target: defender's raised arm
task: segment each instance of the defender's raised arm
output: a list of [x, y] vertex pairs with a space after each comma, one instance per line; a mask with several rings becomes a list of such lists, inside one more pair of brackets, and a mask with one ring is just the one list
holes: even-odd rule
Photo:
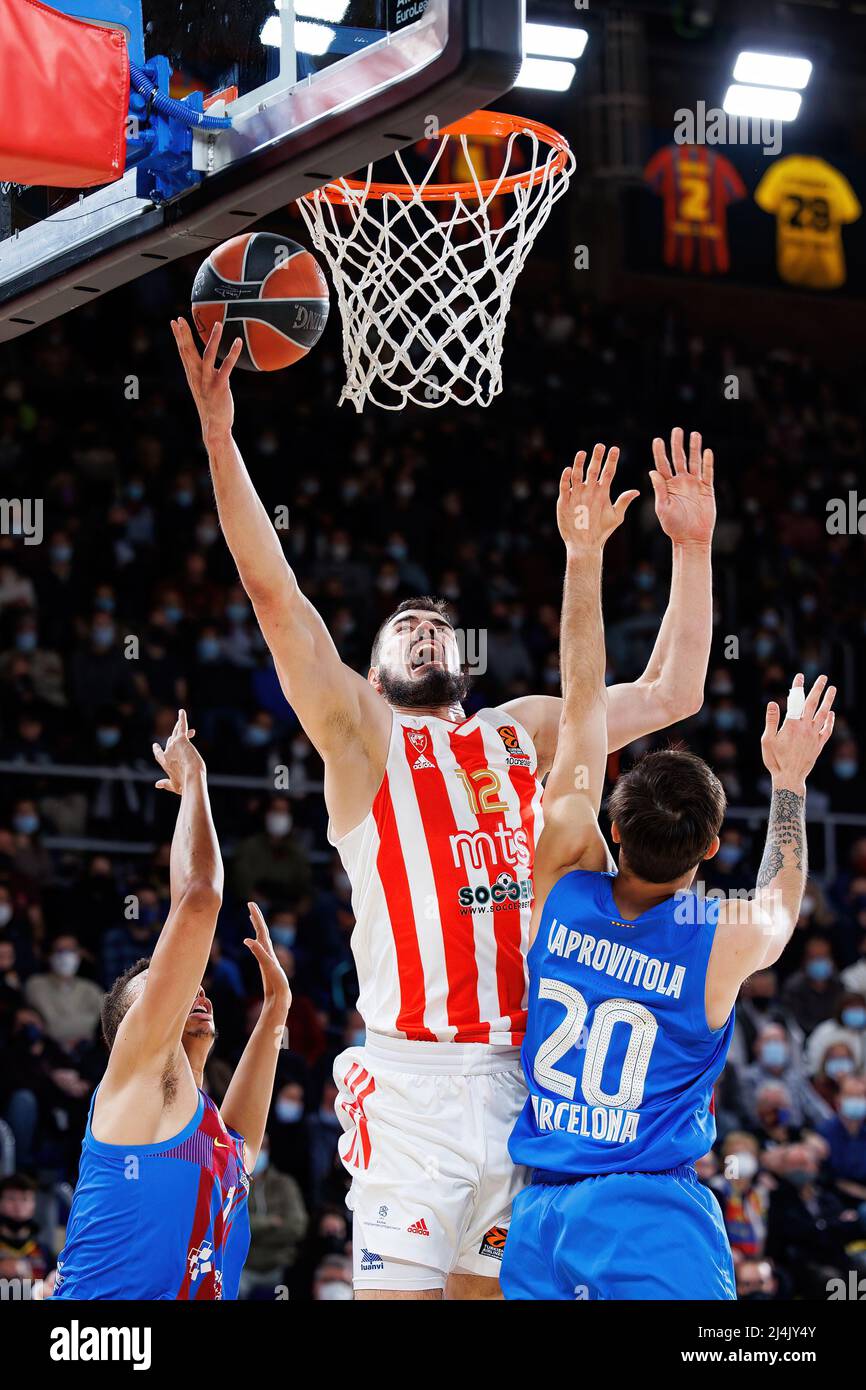
[[181, 798], [171, 849], [170, 868], [171, 907], [148, 967], [145, 988], [123, 1018], [112, 1053], [110, 1066], [140, 1069], [143, 1058], [161, 1055], [179, 1046], [183, 1029], [206, 968], [222, 900], [223, 867], [209, 802], [206, 767], [192, 742], [195, 732], [188, 729], [186, 712], [182, 710], [164, 751], [154, 744], [154, 755], [166, 776], [156, 783], [159, 789], [171, 791]]
[[[753, 900], [721, 903], [719, 925], [707, 979], [707, 1012], [709, 1020], [726, 1018], [743, 981], [754, 972], [774, 964], [787, 946], [798, 920], [808, 871], [805, 813], [807, 779], [833, 731], [835, 717], [832, 708], [837, 691], [822, 674], [803, 701], [799, 696], [803, 715], [790, 712], [780, 728], [780, 707], [774, 702], [768, 706], [761, 746], [764, 763], [771, 775], [772, 791], [766, 842]], [[804, 678], [800, 673], [795, 679], [794, 692], [803, 691]]]
[[[669, 601], [648, 666], [638, 680], [608, 688], [608, 751], [613, 752], [639, 738], [672, 725], [700, 711], [712, 640], [712, 581], [711, 548], [716, 519], [713, 453], [703, 449], [701, 434], [692, 433], [687, 455], [682, 428], [672, 431], [670, 460], [661, 439], [653, 441], [654, 468], [650, 473], [660, 525], [672, 544], [672, 575]], [[532, 734], [538, 753], [541, 776], [551, 767], [556, 747], [562, 704], [560, 698], [540, 695], [521, 697], [505, 706]], [[562, 671], [562, 689], [567, 692], [567, 671]]]
[[622, 494], [614, 504], [610, 496], [620, 452], [611, 448], [605, 463], [605, 446], [596, 445], [584, 477], [585, 451], [578, 454], [573, 469], [566, 469], [561, 478], [557, 522], [568, 552], [561, 629], [561, 660], [564, 697], [556, 756], [545, 790], [544, 807], [545, 822], [536, 857], [535, 874], [536, 904], [533, 931], [552, 883], [572, 868], [605, 868], [610, 857], [598, 826], [597, 816], [603, 790], [607, 750], [608, 695], [605, 686], [605, 654], [601, 596], [602, 556], [605, 543], [622, 522], [630, 503], [639, 495], [635, 490]]

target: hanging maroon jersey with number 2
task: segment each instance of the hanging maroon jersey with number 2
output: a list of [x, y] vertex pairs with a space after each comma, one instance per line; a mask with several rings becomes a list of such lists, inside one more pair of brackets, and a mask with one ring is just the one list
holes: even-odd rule
[[685, 145], [670, 145], [658, 151], [647, 164], [643, 175], [651, 188], [663, 198], [664, 232], [664, 263], [673, 268], [707, 274], [728, 272], [730, 264], [727, 230], [727, 206], [745, 197], [747, 190], [737, 171], [728, 160], [703, 146]]

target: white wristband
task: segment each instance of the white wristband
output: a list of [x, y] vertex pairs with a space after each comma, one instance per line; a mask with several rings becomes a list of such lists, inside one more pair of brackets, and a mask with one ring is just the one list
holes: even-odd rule
[[802, 719], [804, 711], [806, 698], [805, 693], [805, 688], [802, 686], [793, 686], [788, 697], [786, 715], [786, 719], [794, 720], [798, 720]]

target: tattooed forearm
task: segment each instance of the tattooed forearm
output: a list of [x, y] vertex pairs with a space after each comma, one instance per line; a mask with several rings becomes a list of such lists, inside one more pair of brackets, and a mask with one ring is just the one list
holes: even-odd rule
[[805, 812], [805, 797], [787, 789], [778, 789], [773, 791], [765, 850], [757, 880], [758, 889], [767, 887], [784, 867], [795, 868], [805, 874], [806, 867]]

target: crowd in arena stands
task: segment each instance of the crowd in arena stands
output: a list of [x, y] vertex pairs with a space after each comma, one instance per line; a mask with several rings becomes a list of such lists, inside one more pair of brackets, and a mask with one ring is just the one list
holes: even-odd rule
[[[861, 536], [828, 534], [826, 504], [856, 488], [863, 469], [864, 419], [860, 387], [783, 348], [770, 354], [744, 343], [706, 341], [664, 307], [648, 315], [535, 294], [516, 303], [508, 330], [505, 393], [490, 412], [447, 410], [393, 416], [336, 409], [342, 366], [332, 329], [308, 363], [281, 378], [236, 373], [237, 437], [271, 516], [288, 509], [284, 545], [304, 590], [321, 611], [345, 660], [365, 672], [374, 629], [407, 594], [443, 595], [479, 664], [470, 710], [528, 692], [558, 693], [558, 617], [563, 557], [554, 519], [558, 476], [575, 451], [600, 439], [623, 446], [620, 481], [645, 495], [609, 548], [604, 589], [610, 681], [634, 679], [645, 666], [666, 602], [670, 549], [653, 516], [650, 440], [675, 424], [701, 429], [717, 456], [716, 629], [704, 709], [674, 733], [717, 768], [733, 807], [762, 808], [769, 797], [758, 748], [765, 700], [785, 694], [794, 672], [830, 671], [841, 687], [835, 739], [809, 790], [812, 872], [794, 940], [776, 969], [755, 975], [742, 990], [733, 1052], [714, 1096], [720, 1142], [699, 1167], [723, 1206], [742, 1298], [829, 1297], [830, 1281], [866, 1272], [866, 821], [856, 712], [866, 696], [866, 610]], [[216, 520], [206, 461], [167, 323], [182, 308], [189, 277], [166, 270], [7, 347], [0, 391], [0, 493], [44, 501], [40, 544], [13, 525], [0, 539], [0, 1279], [50, 1279], [69, 1206], [90, 1099], [106, 1063], [97, 1027], [102, 993], [122, 970], [152, 950], [167, 912], [173, 798], [154, 791], [150, 744], [168, 735], [179, 705], [187, 706], [212, 777], [215, 820], [228, 867], [225, 900], [205, 981], [220, 1033], [205, 1075], [209, 1093], [220, 1102], [259, 1007], [258, 968], [240, 944], [247, 931], [246, 900], [261, 904], [294, 993], [288, 1047], [281, 1056], [268, 1130], [251, 1189], [252, 1244], [241, 1293], [248, 1298], [351, 1298], [350, 1233], [331, 1070], [334, 1055], [365, 1036], [350, 945], [353, 917], [348, 879], [327, 841], [319, 762], [282, 695]], [[707, 892], [748, 889], [762, 854], [760, 814], [729, 820], [718, 857], [703, 869]], [[830, 811], [852, 816], [837, 829], [834, 865], [826, 861], [822, 818]], [[647, 746], [664, 746], [667, 733], [611, 759], [611, 777]], [[735, 401], [722, 388], [733, 374], [740, 389]]]

